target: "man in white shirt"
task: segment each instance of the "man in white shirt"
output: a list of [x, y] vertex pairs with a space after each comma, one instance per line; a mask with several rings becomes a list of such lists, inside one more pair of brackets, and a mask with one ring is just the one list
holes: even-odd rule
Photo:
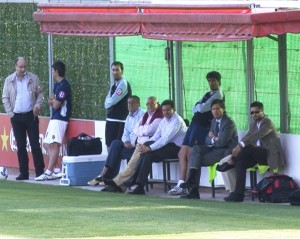
[[[162, 112], [156, 97], [152, 96], [147, 98], [146, 104], [147, 108], [147, 112], [143, 114], [137, 122], [130, 124], [126, 120], [124, 134], [131, 135], [134, 139], [130, 150], [123, 148], [117, 147], [119, 148], [114, 147], [114, 151], [110, 152], [108, 157], [106, 161], [106, 164], [100, 175], [93, 180], [89, 182], [89, 185], [96, 185], [103, 181], [114, 178], [118, 174], [121, 160], [125, 158], [131, 160], [127, 166], [127, 170], [131, 172], [135, 170], [135, 163], [132, 163], [132, 155], [134, 155], [136, 143], [141, 144], [147, 141], [154, 134], [157, 129], [160, 122], [163, 117]], [[120, 140], [112, 143], [112, 145], [121, 146], [119, 145], [123, 146]], [[128, 151], [125, 156], [121, 151]], [[127, 178], [122, 177], [123, 180], [126, 180]]]
[[124, 159], [130, 158], [135, 149], [135, 143], [137, 139], [137, 135], [133, 131], [136, 124], [137, 124], [144, 114], [144, 110], [140, 109], [140, 98], [134, 95], [129, 97], [127, 102], [128, 108], [129, 113], [126, 119], [125, 124], [123, 135], [121, 140], [116, 140], [112, 141], [111, 146], [111, 150], [108, 154], [105, 165], [102, 171], [99, 176], [92, 180], [88, 182], [89, 185], [94, 186], [98, 185], [103, 179], [104, 174], [107, 178], [111, 178], [115, 177], [118, 173], [120, 168], [121, 160]]
[[38, 116], [41, 111], [42, 104], [44, 99], [43, 91], [40, 85], [38, 77], [30, 72], [26, 72], [26, 61], [24, 57], [18, 57], [15, 65], [16, 71], [5, 79], [3, 90], [2, 99], [6, 113], [9, 115], [13, 129], [18, 150], [17, 152], [19, 165], [20, 175], [16, 177], [16, 180], [29, 180], [29, 161], [28, 154], [26, 149], [27, 145], [27, 134], [29, 139], [35, 169], [35, 173], [37, 177], [44, 173], [44, 163], [43, 156], [39, 141], [39, 120]]
[[177, 156], [183, 141], [183, 139], [187, 130], [187, 127], [183, 119], [175, 112], [174, 103], [172, 100], [165, 100], [161, 105], [164, 117], [155, 133], [145, 144], [137, 146], [139, 151], [141, 155], [139, 160], [140, 166], [138, 169], [138, 172], [136, 181], [137, 187], [130, 193], [133, 194], [141, 195], [145, 194], [144, 186], [147, 182], [148, 178], [153, 162], [160, 162], [166, 159], [171, 158], [176, 158]]

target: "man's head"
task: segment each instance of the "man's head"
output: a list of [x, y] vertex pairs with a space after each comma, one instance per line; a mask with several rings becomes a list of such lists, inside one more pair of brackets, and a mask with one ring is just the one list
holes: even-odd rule
[[65, 76], [65, 64], [61, 61], [57, 61], [55, 62], [54, 62], [52, 66], [53, 74], [54, 78], [61, 77], [59, 78], [64, 78]]
[[258, 101], [254, 101], [256, 102], [251, 103], [250, 108], [250, 113], [252, 116], [253, 120], [257, 121], [261, 119], [265, 116], [264, 111], [264, 107], [262, 103]]
[[173, 115], [175, 111], [175, 109], [174, 102], [171, 100], [167, 100], [163, 101], [161, 105], [162, 109], [163, 115], [165, 118], [170, 119]]
[[129, 97], [127, 101], [128, 105], [128, 111], [131, 113], [133, 113], [137, 111], [140, 106], [140, 98], [138, 96], [134, 95], [133, 95]]
[[150, 97], [149, 96], [146, 102], [147, 111], [149, 112], [153, 112], [156, 111], [159, 106], [158, 101], [157, 103], [157, 98], [153, 96]]
[[206, 78], [210, 87], [211, 90], [213, 91], [218, 90], [221, 85], [221, 74], [219, 72], [215, 71], [210, 71], [212, 72], [207, 73]]
[[120, 61], [116, 61], [112, 63], [111, 66], [112, 74], [115, 81], [119, 81], [122, 78], [124, 69], [123, 63], [119, 62]]
[[17, 57], [15, 65], [16, 73], [18, 77], [24, 77], [24, 76], [26, 73], [26, 61], [24, 57]]
[[225, 106], [224, 101], [219, 99], [216, 99], [212, 101], [211, 106], [211, 111], [213, 115], [214, 118], [218, 119], [222, 118], [225, 112]]

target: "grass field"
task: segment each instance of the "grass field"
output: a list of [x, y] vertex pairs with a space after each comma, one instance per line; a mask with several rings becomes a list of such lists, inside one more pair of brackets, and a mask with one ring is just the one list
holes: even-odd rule
[[300, 207], [294, 207], [285, 205], [269, 204], [227, 203], [221, 201], [199, 200], [185, 200], [155, 197], [151, 196], [137, 196], [121, 194], [116, 194], [85, 190], [78, 188], [44, 185], [10, 181], [0, 181], [0, 238], [139, 238], [203, 238], [208, 239], [223, 238], [273, 238], [300, 238]]

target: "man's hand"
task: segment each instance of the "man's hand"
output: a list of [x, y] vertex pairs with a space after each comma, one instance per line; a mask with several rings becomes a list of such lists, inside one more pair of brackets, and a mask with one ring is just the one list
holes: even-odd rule
[[232, 152], [232, 156], [235, 157], [237, 156], [241, 149], [242, 148], [238, 145], [234, 148], [233, 148]]
[[146, 153], [152, 150], [151, 149], [149, 146], [138, 144], [137, 147], [138, 152], [142, 154], [142, 153]]
[[41, 110], [40, 109], [39, 107], [35, 106], [33, 109], [33, 113], [36, 117], [37, 116], [39, 115]]
[[133, 147], [129, 141], [127, 141], [124, 143], [124, 147], [128, 149], [131, 149]]
[[52, 106], [53, 102], [54, 98], [55, 100], [55, 95], [52, 93], [53, 94], [49, 95], [48, 102], [49, 106]]

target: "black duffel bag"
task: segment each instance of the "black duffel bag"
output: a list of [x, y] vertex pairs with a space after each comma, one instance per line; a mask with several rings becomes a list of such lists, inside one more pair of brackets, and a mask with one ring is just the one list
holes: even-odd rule
[[102, 143], [100, 137], [94, 138], [84, 133], [81, 133], [77, 136], [72, 138], [67, 141], [67, 155], [70, 156], [86, 155], [101, 154], [102, 152]]

